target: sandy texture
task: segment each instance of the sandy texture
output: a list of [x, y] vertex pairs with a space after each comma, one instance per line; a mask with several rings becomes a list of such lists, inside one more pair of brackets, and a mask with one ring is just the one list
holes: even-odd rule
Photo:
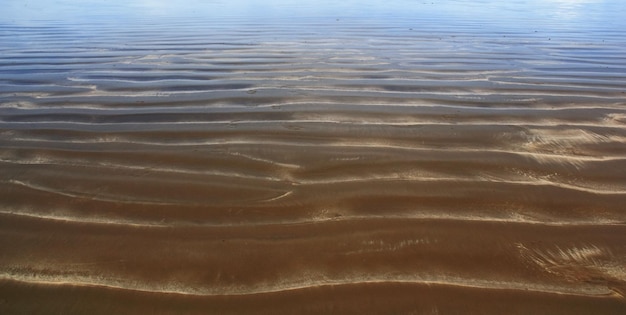
[[446, 25], [433, 20], [392, 20], [330, 19], [273, 20], [191, 19], [121, 26], [108, 24], [88, 28], [52, 23], [37, 27], [1, 24], [0, 87], [0, 314], [292, 314], [622, 314], [626, 313], [626, 69], [624, 31], [570, 29], [555, 22], [548, 29], [498, 31], [470, 18]]

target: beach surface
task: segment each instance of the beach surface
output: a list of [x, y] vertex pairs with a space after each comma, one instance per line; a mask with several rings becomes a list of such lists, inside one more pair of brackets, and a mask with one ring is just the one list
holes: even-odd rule
[[172, 4], [134, 6], [115, 1], [98, 10], [60, 0], [57, 10], [22, 7], [23, 1], [10, 1], [0, 20], [0, 314], [626, 314], [626, 24], [621, 1], [552, 1], [535, 2], [456, 1], [419, 3], [393, 0], [384, 4], [278, 1], [271, 7], [247, 0], [231, 4], [189, 1], [184, 10]]

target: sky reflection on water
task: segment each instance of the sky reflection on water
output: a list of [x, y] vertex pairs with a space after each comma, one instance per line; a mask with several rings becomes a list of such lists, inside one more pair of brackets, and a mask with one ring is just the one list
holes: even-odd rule
[[527, 1], [515, 0], [510, 1], [476, 0], [412, 1], [408, 0], [366, 1], [348, 0], [344, 1], [328, 0], [235, 0], [231, 1], [219, 0], [208, 1], [194, 0], [171, 1], [167, 0], [95, 0], [75, 1], [71, 0], [47, 1], [5, 0], [0, 18], [2, 24], [32, 25], [43, 24], [47, 22], [62, 22], [70, 24], [126, 23], [147, 22], [159, 23], [169, 18], [206, 18], [208, 22], [213, 19], [234, 18], [265, 20], [309, 18], [364, 19], [374, 20], [397, 19], [430, 20], [439, 23], [461, 24], [465, 21], [480, 22], [506, 29], [520, 29], [537, 26], [546, 27], [589, 29], [620, 29], [626, 26], [623, 0], [531, 0]]

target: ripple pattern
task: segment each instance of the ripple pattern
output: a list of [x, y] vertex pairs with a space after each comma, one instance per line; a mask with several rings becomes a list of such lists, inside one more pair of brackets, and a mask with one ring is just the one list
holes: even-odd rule
[[379, 25], [364, 20], [306, 19], [286, 25], [284, 20], [257, 22], [227, 18], [212, 23], [191, 19], [135, 28], [95, 27], [88, 32], [60, 23], [39, 27], [0, 25], [0, 73], [0, 309], [10, 313], [172, 313], [449, 314], [499, 314], [512, 308], [522, 313], [619, 314], [626, 310], [626, 67], [624, 32], [581, 34], [569, 30], [487, 33], [479, 23], [453, 27], [426, 21], [420, 29], [410, 19]]

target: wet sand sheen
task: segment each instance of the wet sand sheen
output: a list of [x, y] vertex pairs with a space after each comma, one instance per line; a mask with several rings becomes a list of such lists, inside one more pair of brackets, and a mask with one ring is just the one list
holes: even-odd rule
[[522, 314], [621, 314], [626, 311], [626, 145], [625, 46], [618, 33], [559, 29], [548, 38], [533, 31], [487, 32], [473, 19], [450, 26], [426, 20], [423, 29], [412, 29], [411, 20], [373, 21], [304, 19], [286, 26], [282, 20], [253, 21], [224, 18], [211, 23], [199, 18], [125, 29], [106, 24], [88, 29], [90, 36], [62, 23], [38, 27], [0, 25], [2, 39], [13, 43], [0, 50], [0, 312], [10, 314], [64, 313], [317, 314], [501, 314], [513, 311]]

